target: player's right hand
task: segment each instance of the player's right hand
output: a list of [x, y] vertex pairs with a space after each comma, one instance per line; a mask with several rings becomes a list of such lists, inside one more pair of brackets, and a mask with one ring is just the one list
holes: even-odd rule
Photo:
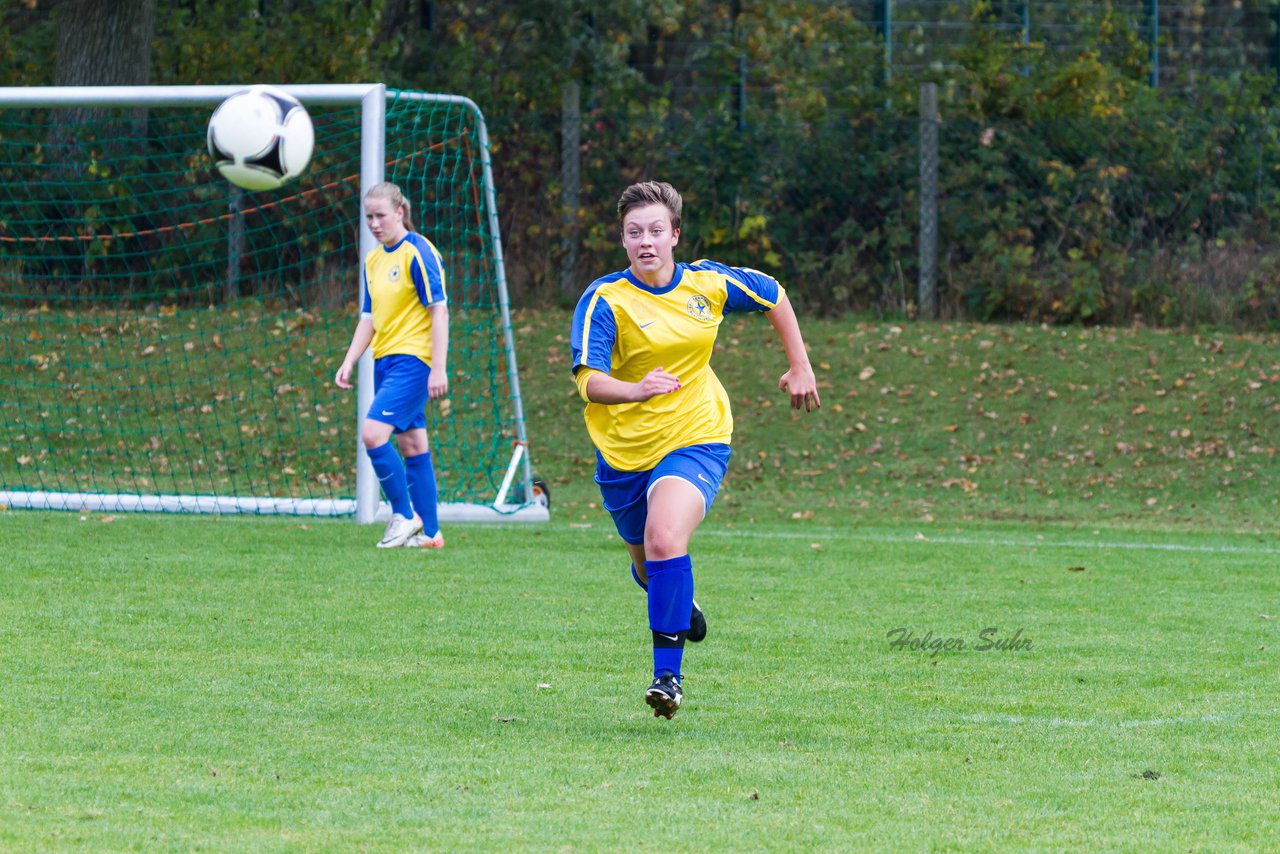
[[659, 366], [645, 375], [640, 382], [636, 384], [637, 390], [636, 402], [646, 401], [656, 395], [678, 391], [681, 387], [681, 382], [679, 378], [666, 372], [663, 367]]
[[335, 376], [335, 384], [339, 387], [345, 389], [353, 388], [350, 380], [352, 372], [352, 366], [344, 362], [338, 370]]

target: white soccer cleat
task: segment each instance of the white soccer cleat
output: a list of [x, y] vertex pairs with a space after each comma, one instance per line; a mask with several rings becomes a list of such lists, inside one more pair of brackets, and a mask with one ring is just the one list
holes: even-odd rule
[[434, 537], [429, 537], [423, 532], [419, 532], [408, 539], [404, 544], [404, 547], [442, 549], [444, 546], [444, 539], [441, 533], [437, 533]]
[[388, 548], [399, 547], [405, 544], [409, 539], [422, 530], [422, 518], [415, 513], [412, 518], [407, 518], [399, 514], [393, 514], [385, 529], [383, 538], [377, 544], [377, 548]]

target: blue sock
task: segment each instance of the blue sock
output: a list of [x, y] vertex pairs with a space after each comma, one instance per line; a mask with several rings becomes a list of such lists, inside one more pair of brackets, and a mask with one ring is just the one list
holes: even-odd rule
[[406, 471], [408, 491], [414, 508], [423, 520], [423, 532], [430, 537], [436, 536], [439, 532], [437, 501], [438, 497], [437, 483], [431, 459], [430, 451], [421, 454], [405, 458], [404, 462]]
[[654, 645], [654, 677], [666, 670], [680, 676], [684, 644], [690, 624], [694, 589], [691, 558], [687, 554], [665, 560], [646, 560], [648, 583], [648, 609]]
[[630, 567], [632, 576], [635, 581], [641, 588], [643, 590], [647, 592], [649, 588], [647, 583], [641, 580], [633, 562]]
[[383, 491], [393, 511], [407, 518], [412, 518], [413, 510], [409, 497], [404, 463], [390, 441], [380, 446], [368, 450], [368, 454]]

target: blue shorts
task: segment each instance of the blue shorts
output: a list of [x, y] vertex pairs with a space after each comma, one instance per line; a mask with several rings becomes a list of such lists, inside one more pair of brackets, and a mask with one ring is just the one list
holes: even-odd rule
[[430, 367], [420, 358], [414, 355], [392, 354], [374, 360], [374, 384], [375, 394], [367, 415], [369, 419], [392, 425], [396, 434], [413, 429], [426, 427], [425, 405], [429, 397], [428, 382]]
[[704, 514], [710, 510], [727, 469], [732, 450], [727, 443], [693, 445], [669, 452], [653, 469], [636, 472], [618, 471], [609, 466], [597, 450], [598, 465], [595, 480], [599, 485], [605, 509], [610, 513], [620, 536], [626, 543], [634, 545], [643, 543], [648, 510], [648, 493], [661, 478], [677, 477], [693, 485], [701, 492], [704, 502]]

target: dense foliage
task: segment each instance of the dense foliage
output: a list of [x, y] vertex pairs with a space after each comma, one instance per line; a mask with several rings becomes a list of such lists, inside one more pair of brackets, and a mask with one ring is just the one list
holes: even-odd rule
[[[516, 0], [502, 3], [417, 0], [261, 0], [234, 3], [159, 2], [152, 62], [152, 83], [385, 81], [391, 86], [469, 94], [490, 122], [512, 295], [522, 302], [570, 301], [591, 278], [621, 265], [612, 205], [624, 184], [648, 176], [673, 181], [687, 196], [684, 258], [710, 256], [776, 273], [810, 310], [912, 314], [919, 261], [919, 88], [928, 79], [941, 90], [939, 268], [943, 312], [951, 316], [1095, 322], [1280, 324], [1280, 253], [1271, 246], [1280, 184], [1274, 81], [1240, 70], [1201, 74], [1191, 85], [1152, 87], [1141, 24], [1123, 4], [1078, 4], [1076, 46], [1068, 52], [991, 24], [1011, 5], [979, 0], [949, 4], [960, 35], [944, 56], [907, 74], [888, 74], [867, 5], [783, 0], [702, 4], [670, 0]], [[43, 0], [29, 0], [0, 20], [0, 84], [50, 84], [56, 15]], [[578, 131], [578, 170], [565, 169], [565, 122]]]

